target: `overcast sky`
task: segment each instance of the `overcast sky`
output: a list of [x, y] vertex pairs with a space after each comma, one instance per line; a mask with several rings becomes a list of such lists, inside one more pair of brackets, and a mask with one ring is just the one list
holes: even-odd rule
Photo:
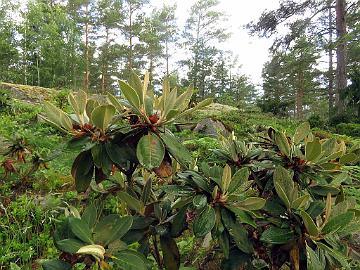
[[[224, 11], [228, 16], [228, 24], [232, 33], [231, 38], [224, 45], [224, 49], [231, 50], [234, 54], [238, 56], [238, 61], [242, 66], [241, 73], [248, 75], [255, 84], [259, 84], [261, 81], [261, 73], [263, 64], [268, 58], [268, 48], [272, 45], [272, 40], [250, 36], [247, 31], [243, 29], [243, 26], [251, 21], [259, 18], [262, 12], [266, 9], [271, 10], [277, 8], [279, 4], [279, 0], [252, 0], [248, 1], [242, 0], [220, 0], [219, 10]], [[191, 5], [196, 1], [194, 0], [152, 0], [151, 3], [160, 8], [164, 3], [172, 5], [177, 3], [177, 17], [181, 30], [188, 16]]]

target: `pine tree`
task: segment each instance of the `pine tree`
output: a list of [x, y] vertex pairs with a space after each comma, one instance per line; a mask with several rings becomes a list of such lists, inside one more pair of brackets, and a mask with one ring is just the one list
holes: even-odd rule
[[226, 40], [229, 36], [225, 28], [220, 25], [226, 20], [225, 14], [216, 10], [218, 4], [218, 0], [197, 0], [191, 8], [189, 17], [186, 22], [185, 30], [183, 36], [185, 40], [185, 44], [191, 53], [191, 57], [182, 62], [190, 69], [188, 75], [190, 80], [198, 91], [198, 95], [202, 100], [207, 94], [207, 85], [206, 78], [210, 76], [212, 72], [211, 69], [214, 63], [216, 55], [219, 53], [218, 44]]

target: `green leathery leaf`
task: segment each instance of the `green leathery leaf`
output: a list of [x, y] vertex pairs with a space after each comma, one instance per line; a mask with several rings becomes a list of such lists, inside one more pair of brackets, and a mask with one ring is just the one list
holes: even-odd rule
[[136, 90], [135, 90], [128, 84], [124, 81], [121, 81], [120, 79], [119, 84], [120, 88], [122, 93], [131, 106], [132, 106], [138, 111], [136, 112], [140, 112], [140, 98]]
[[187, 150], [185, 146], [178, 141], [178, 139], [168, 130], [166, 128], [164, 133], [160, 133], [160, 136], [164, 143], [167, 149], [170, 153], [182, 166], [187, 167], [192, 163], [192, 158], [191, 153]]
[[116, 97], [110, 93], [109, 94], [108, 92], [107, 97], [111, 104], [115, 107], [118, 112], [122, 112], [124, 109], [123, 105], [122, 105]]
[[150, 177], [146, 182], [143, 188], [141, 195], [141, 200], [144, 205], [146, 204], [150, 197], [152, 188], [152, 181]]
[[246, 230], [243, 225], [237, 222], [233, 218], [227, 209], [222, 209], [221, 212], [221, 216], [224, 226], [225, 226], [229, 233], [233, 238], [238, 248], [242, 251], [249, 254], [253, 253], [253, 246], [249, 238], [249, 236]]
[[96, 107], [92, 112], [91, 117], [92, 123], [98, 128], [104, 131], [107, 129], [112, 120], [114, 115], [115, 115], [116, 111], [115, 107], [112, 105], [103, 105]]
[[187, 108], [190, 101], [191, 97], [193, 93], [193, 89], [192, 86], [189, 86], [187, 90], [178, 97], [175, 104], [175, 108], [179, 110], [179, 113]]
[[282, 132], [276, 132], [275, 135], [275, 142], [279, 149], [282, 153], [289, 157], [290, 155], [290, 151], [291, 149], [288, 140], [287, 136]]
[[86, 113], [89, 117], [91, 119], [89, 119], [92, 124], [91, 118], [90, 115], [91, 117], [92, 112], [96, 107], [100, 106], [99, 102], [97, 100], [91, 99], [87, 101], [86, 108]]
[[169, 111], [166, 117], [167, 120], [170, 120], [174, 118], [179, 114], [179, 110], [175, 109], [173, 109]]
[[303, 208], [307, 205], [310, 199], [310, 195], [308, 194], [306, 194], [296, 199], [291, 203], [291, 207], [294, 209], [298, 209]]
[[304, 211], [300, 211], [300, 214], [302, 218], [307, 231], [309, 234], [310, 235], [316, 237], [319, 235], [319, 230], [318, 228], [309, 214]]
[[274, 183], [275, 189], [278, 195], [288, 209], [289, 207], [290, 209], [291, 203], [287, 195], [286, 194], [286, 193], [281, 185], [277, 183]]
[[92, 233], [87, 223], [84, 221], [80, 219], [74, 217], [70, 217], [69, 220], [69, 226], [71, 230], [74, 234], [77, 237], [82, 241], [86, 243], [93, 244]]
[[153, 98], [152, 98], [148, 96], [146, 96], [145, 99], [145, 110], [147, 115], [149, 116], [153, 114]]
[[142, 92], [142, 100], [145, 104], [145, 101], [147, 96], [147, 92], [150, 81], [150, 72], [146, 71], [148, 72], [145, 72], [143, 83]]
[[223, 170], [221, 181], [221, 189], [223, 193], [226, 193], [230, 184], [231, 180], [231, 170], [230, 166], [226, 164]]
[[79, 154], [75, 159], [72, 166], [71, 173], [75, 181], [75, 185], [76, 189], [78, 192], [82, 192], [86, 191], [90, 184], [94, 171], [94, 165], [90, 151], [84, 151]]
[[303, 122], [305, 123], [300, 124], [296, 130], [294, 136], [294, 142], [295, 144], [299, 144], [301, 141], [305, 139], [310, 132], [310, 126], [308, 122]]
[[350, 212], [343, 213], [333, 217], [326, 223], [321, 232], [324, 234], [329, 234], [334, 233], [340, 230], [345, 227], [354, 219], [356, 213], [348, 211]]
[[307, 210], [307, 213], [314, 219], [322, 213], [325, 208], [325, 204], [321, 201], [314, 201], [312, 202], [311, 202]]
[[359, 158], [359, 156], [354, 153], [350, 153], [346, 154], [341, 157], [340, 158], [340, 164], [347, 164], [358, 160]]
[[266, 202], [266, 200], [262, 198], [256, 197], [250, 197], [243, 200], [244, 201], [235, 202], [234, 205], [235, 206], [249, 211], [258, 210], [263, 208]]
[[101, 168], [105, 175], [109, 175], [111, 171], [112, 167], [112, 162], [107, 152], [106, 148], [106, 144], [100, 143], [102, 144], [96, 144], [93, 148], [92, 146], [91, 152], [93, 160], [94, 163], [97, 168]]
[[218, 241], [219, 245], [223, 252], [225, 258], [229, 258], [230, 243], [229, 236], [228, 232], [224, 230], [220, 235], [218, 238]]
[[238, 169], [232, 177], [230, 184], [228, 188], [228, 193], [230, 194], [236, 191], [239, 187], [247, 182], [250, 175], [249, 169], [246, 167], [244, 167], [239, 170]]
[[165, 152], [165, 148], [162, 142], [159, 137], [155, 134], [153, 133], [149, 133], [149, 134], [142, 137], [139, 141], [137, 145], [136, 154], [139, 161], [141, 165], [150, 170], [159, 167], [162, 162], [164, 158]]
[[143, 84], [140, 78], [133, 69], [132, 71], [131, 69], [128, 81], [128, 83], [136, 92], [140, 100], [140, 103], [143, 103]]
[[335, 138], [331, 138], [329, 139], [328, 139], [324, 142], [322, 144], [323, 157], [327, 157], [334, 153], [334, 152], [336, 148], [336, 140]]
[[166, 99], [166, 103], [164, 105], [164, 112], [163, 112], [166, 119], [168, 119], [167, 117], [169, 112], [173, 109], [176, 101], [177, 95], [177, 88], [174, 88], [169, 94], [168, 98]]
[[180, 266], [180, 255], [179, 250], [176, 243], [174, 239], [166, 235], [164, 236], [160, 236], [160, 243], [163, 254], [163, 258], [165, 267], [168, 270], [178, 270]]
[[138, 213], [142, 213], [144, 205], [143, 207], [143, 204], [139, 200], [125, 192], [122, 191], [117, 194], [120, 199], [126, 203], [129, 208], [134, 210], [138, 212]]
[[306, 143], [305, 148], [305, 157], [307, 161], [315, 161], [321, 154], [322, 148], [321, 143], [320, 143], [318, 138], [315, 138], [314, 141]]
[[72, 268], [71, 264], [68, 263], [57, 259], [52, 259], [54, 260], [44, 260], [40, 262], [44, 270], [71, 270]]
[[95, 242], [104, 246], [107, 246], [114, 241], [120, 239], [126, 234], [131, 227], [133, 221], [132, 216], [125, 216], [121, 217], [115, 214], [112, 214], [102, 218], [96, 226], [94, 230], [94, 238]]
[[309, 191], [315, 194], [322, 196], [327, 196], [328, 192], [329, 193], [333, 196], [337, 195], [340, 191], [339, 189], [329, 185], [316, 185], [318, 186], [308, 187]]
[[294, 235], [293, 231], [288, 228], [280, 228], [272, 226], [271, 226], [262, 233], [260, 239], [261, 241], [272, 244], [285, 244], [294, 239], [295, 235]]
[[116, 268], [116, 269], [133, 270], [148, 270], [147, 261], [145, 257], [140, 253], [130, 250], [123, 250], [119, 252], [114, 256], [114, 261]]
[[56, 107], [56, 106], [49, 102], [45, 101], [44, 104], [44, 109], [46, 116], [45, 120], [47, 120], [62, 129], [64, 129], [67, 131], [71, 131], [73, 128], [72, 121], [68, 115], [60, 109]]
[[88, 225], [91, 230], [95, 225], [97, 221], [97, 210], [93, 203], [92, 205], [87, 206], [84, 211], [81, 217], [81, 219], [85, 221]]
[[207, 204], [207, 198], [206, 196], [202, 194], [197, 194], [199, 195], [194, 196], [193, 201], [192, 201], [194, 206], [196, 209], [200, 209], [204, 208]]
[[208, 205], [195, 219], [193, 223], [193, 230], [196, 237], [203, 237], [212, 230], [213, 226], [214, 228], [216, 218], [215, 217], [215, 211], [212, 207]]
[[174, 217], [172, 221], [171, 228], [171, 235], [172, 237], [176, 237], [180, 236], [183, 231], [185, 230], [186, 226], [186, 213], [188, 208], [188, 204], [182, 206], [179, 210]]
[[178, 115], [179, 118], [189, 114], [193, 112], [209, 105], [213, 102], [213, 99], [212, 98], [208, 98], [204, 100], [195, 105], [194, 107], [185, 111], [184, 111]]
[[109, 142], [108, 141], [105, 145], [106, 151], [108, 155], [112, 162], [118, 165], [120, 165], [127, 162], [129, 157], [129, 147], [126, 145], [122, 144], [120, 145]]
[[293, 200], [294, 192], [294, 183], [292, 178], [289, 172], [284, 168], [278, 165], [275, 169], [273, 176], [274, 185], [277, 192], [279, 196], [287, 207], [289, 209]]
[[307, 245], [306, 246], [307, 267], [307, 270], [325, 270], [326, 264], [324, 259], [320, 259], [320, 254], [317, 252], [316, 252], [311, 248]]
[[243, 210], [233, 206], [230, 206], [226, 205], [225, 207], [235, 214], [239, 221], [244, 224], [248, 224], [255, 228], [257, 227], [257, 226], [254, 220], [251, 216], [248, 211]]
[[347, 260], [349, 259], [344, 255], [338, 251], [337, 251], [322, 243], [318, 241], [317, 240], [316, 244], [318, 247], [326, 252], [340, 263], [342, 267], [343, 267], [346, 269], [351, 269], [350, 265]]
[[74, 239], [68, 238], [70, 239], [65, 239], [58, 241], [56, 241], [56, 244], [57, 248], [64, 252], [75, 254], [81, 247], [85, 245], [83, 242], [76, 239]]

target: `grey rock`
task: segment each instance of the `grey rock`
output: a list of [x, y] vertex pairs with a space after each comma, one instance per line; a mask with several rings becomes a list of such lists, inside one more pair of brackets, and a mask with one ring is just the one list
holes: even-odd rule
[[206, 118], [199, 122], [194, 129], [194, 131], [203, 134], [216, 137], [220, 134], [224, 136], [229, 136], [231, 132], [225, 126], [221, 121], [210, 118]]

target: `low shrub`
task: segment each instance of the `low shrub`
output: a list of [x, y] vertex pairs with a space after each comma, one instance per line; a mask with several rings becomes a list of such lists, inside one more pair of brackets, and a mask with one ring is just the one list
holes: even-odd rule
[[320, 115], [316, 114], [314, 114], [310, 116], [307, 120], [309, 123], [311, 128], [319, 128], [321, 129], [325, 127], [325, 122]]
[[354, 118], [354, 116], [352, 113], [348, 112], [342, 112], [344, 113], [335, 114], [331, 117], [330, 117], [329, 121], [329, 125], [334, 127], [339, 124], [342, 123], [352, 123], [358, 121], [358, 119]]
[[[144, 82], [133, 72], [128, 82], [120, 81], [120, 88], [126, 100], [120, 101], [110, 94], [106, 104], [100, 103], [81, 91], [69, 98], [76, 116], [72, 118], [65, 112], [49, 103], [45, 105], [48, 121], [72, 137], [67, 146], [82, 145], [80, 152], [73, 162], [72, 171], [77, 192], [95, 196], [97, 202], [91, 203], [81, 212], [69, 206], [66, 219], [57, 225], [54, 235], [56, 246], [61, 253], [57, 259], [43, 261], [44, 270], [57, 269], [68, 270], [80, 262], [84, 269], [102, 268], [147, 270], [150, 264], [148, 257], [161, 269], [178, 270], [186, 262], [178, 247], [183, 235], [192, 234], [206, 249], [208, 263], [215, 258], [215, 264], [203, 264], [205, 269], [210, 269], [210, 265], [223, 269], [350, 269], [350, 263], [356, 259], [356, 253], [350, 253], [348, 239], [360, 229], [355, 200], [345, 196], [342, 184], [351, 182], [350, 175], [342, 166], [357, 162], [360, 145], [347, 149], [345, 143], [332, 138], [321, 140], [312, 134], [309, 123], [302, 123], [290, 134], [270, 128], [256, 141], [248, 143], [237, 140], [234, 136], [219, 139], [219, 148], [212, 151], [217, 157], [217, 163], [203, 163], [195, 167], [191, 154], [167, 128], [167, 124], [208, 104], [209, 100], [201, 102], [191, 109], [187, 109], [192, 93], [191, 87], [178, 97], [176, 89], [170, 90], [169, 84], [165, 79], [162, 97], [154, 96], [147, 91], [149, 74], [145, 75]], [[105, 214], [101, 206], [108, 196], [116, 196], [119, 200], [120, 214]], [[128, 128], [120, 128], [117, 124], [120, 118], [128, 120]], [[114, 175], [119, 171], [122, 179], [115, 180]]]
[[336, 126], [336, 132], [340, 134], [343, 134], [354, 137], [360, 137], [360, 124], [350, 123], [341, 123], [337, 125]]

